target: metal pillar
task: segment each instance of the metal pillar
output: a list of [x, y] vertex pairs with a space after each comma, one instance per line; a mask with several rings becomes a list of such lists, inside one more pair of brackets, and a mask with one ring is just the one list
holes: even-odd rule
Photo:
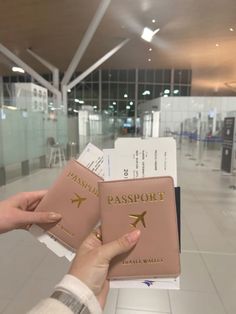
[[135, 128], [135, 136], [137, 136], [137, 116], [138, 100], [138, 69], [135, 69], [135, 105], [134, 103], [135, 107], [135, 115], [134, 119], [135, 121], [134, 120]]
[[1, 43], [0, 46], [0, 52], [3, 53], [3, 54], [17, 65], [22, 68], [37, 81], [51, 92], [56, 95], [57, 95], [60, 99], [61, 95], [60, 91], [53, 86], [46, 80], [41, 76], [34, 70], [24, 62], [18, 57], [15, 55], [9, 50], [4, 46]]
[[65, 73], [61, 83], [63, 85], [67, 85], [70, 80], [80, 61], [93, 36], [105, 13], [111, 1], [112, 0], [102, 0], [86, 32], [74, 56]]
[[1, 75], [0, 78], [0, 108], [4, 103], [4, 94], [3, 83], [3, 79]]
[[62, 98], [63, 110], [66, 114], [67, 113], [68, 103], [68, 97], [67, 90], [68, 92], [68, 87], [64, 85], [65, 86], [60, 87], [62, 88]]
[[171, 71], [171, 75], [170, 90], [170, 96], [173, 96], [174, 95], [173, 91], [174, 93], [174, 70], [172, 67]]
[[129, 42], [129, 39], [126, 39], [122, 41], [122, 42], [107, 53], [101, 58], [96, 62], [80, 75], [75, 79], [69, 83], [67, 87], [68, 89], [72, 89], [73, 87], [79, 83], [87, 76], [96, 69], [103, 63], [107, 60], [114, 54], [118, 51], [125, 45]]
[[103, 111], [102, 110], [102, 72], [100, 68], [99, 70], [99, 112]]

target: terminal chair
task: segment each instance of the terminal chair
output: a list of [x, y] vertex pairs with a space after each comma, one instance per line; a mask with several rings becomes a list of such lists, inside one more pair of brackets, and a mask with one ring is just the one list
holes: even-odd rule
[[63, 146], [61, 144], [57, 143], [53, 137], [49, 137], [47, 140], [47, 144], [49, 152], [48, 167], [51, 168], [57, 164], [58, 163], [60, 167], [62, 167], [66, 161], [65, 157], [64, 150]]

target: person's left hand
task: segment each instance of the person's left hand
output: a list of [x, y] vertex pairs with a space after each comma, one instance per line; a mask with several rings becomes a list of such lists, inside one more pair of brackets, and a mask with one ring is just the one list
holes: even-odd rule
[[27, 229], [31, 224], [38, 223], [55, 223], [61, 219], [61, 215], [57, 213], [53, 212], [34, 212], [34, 211], [38, 204], [45, 195], [47, 191], [41, 190], [43, 191], [26, 192], [20, 193], [0, 202], [0, 233], [8, 232], [14, 229]]

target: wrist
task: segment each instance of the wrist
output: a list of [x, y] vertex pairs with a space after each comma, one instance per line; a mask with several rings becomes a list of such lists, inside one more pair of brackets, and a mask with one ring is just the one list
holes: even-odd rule
[[95, 314], [101, 314], [102, 310], [100, 305], [97, 300], [93, 292], [82, 282], [77, 278], [72, 275], [66, 274], [62, 280], [55, 288], [56, 291], [61, 291], [66, 292], [77, 298], [78, 301], [86, 307], [87, 307], [89, 311], [88, 313]]
[[53, 298], [59, 301], [65, 305], [71, 310], [73, 314], [90, 314], [90, 312], [88, 308], [82, 303], [80, 301], [77, 297], [69, 292], [61, 290], [55, 290], [55, 291], [51, 296], [51, 298]]

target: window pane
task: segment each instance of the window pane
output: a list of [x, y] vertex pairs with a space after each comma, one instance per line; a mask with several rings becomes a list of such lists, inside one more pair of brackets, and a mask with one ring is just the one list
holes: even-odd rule
[[155, 82], [160, 83], [164, 82], [163, 81], [163, 70], [156, 70], [155, 73]]
[[128, 70], [128, 81], [131, 82], [135, 82], [135, 70]]
[[127, 70], [120, 70], [119, 75], [119, 81], [126, 82], [128, 79]]
[[139, 70], [138, 75], [138, 81], [141, 82], [145, 82], [145, 70], [141, 69], [143, 70]]
[[154, 82], [154, 71], [151, 69], [150, 69], [146, 71], [146, 81], [149, 82]]

